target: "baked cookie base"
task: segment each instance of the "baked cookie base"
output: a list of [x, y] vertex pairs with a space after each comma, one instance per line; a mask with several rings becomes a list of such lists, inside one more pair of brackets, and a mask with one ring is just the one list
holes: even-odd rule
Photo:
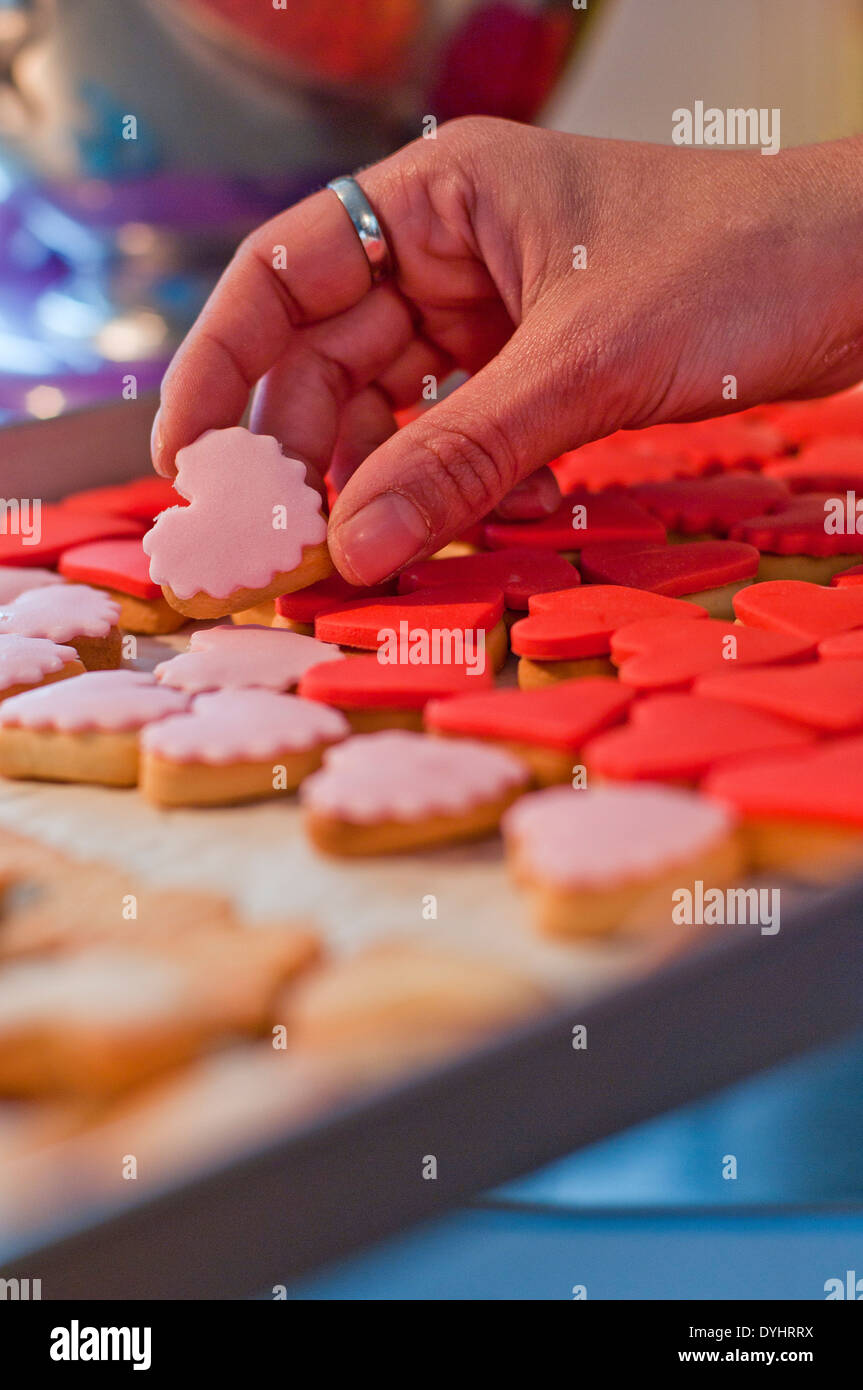
[[[326, 743], [307, 750], [286, 752], [266, 761], [239, 761], [217, 765], [197, 762], [174, 762], [142, 750], [140, 770], [140, 792], [150, 803], [163, 807], [198, 807], [236, 804], [283, 796], [294, 792], [305, 778], [320, 767]], [[277, 768], [285, 770], [279, 779], [284, 785], [274, 786]]]
[[[276, 628], [285, 629], [301, 635], [314, 636], [314, 624], [299, 622], [276, 613], [270, 625]], [[240, 615], [235, 615], [232, 621], [240, 621]]]
[[118, 669], [122, 664], [122, 637], [118, 627], [113, 626], [105, 638], [96, 638], [83, 636], [70, 639], [67, 645], [71, 646], [77, 651], [80, 660], [88, 671]]
[[710, 888], [728, 886], [744, 869], [744, 858], [739, 838], [732, 832], [719, 844], [695, 859], [663, 870], [651, 878], [617, 883], [607, 888], [562, 886], [535, 878], [521, 863], [517, 844], [510, 855], [515, 880], [526, 889], [531, 899], [535, 925], [542, 935], [558, 939], [601, 936], [620, 931], [642, 935], [650, 931], [677, 930], [672, 922], [673, 893], [683, 887], [693, 891], [694, 883], [700, 879]]
[[278, 626], [282, 625], [277, 620], [274, 599], [270, 599], [250, 608], [237, 611], [231, 614], [231, 621], [237, 625]]
[[818, 557], [802, 555], [777, 555], [763, 553], [759, 564], [758, 579], [761, 582], [776, 580], [799, 580], [824, 585], [829, 584], [833, 576], [843, 570], [863, 563], [863, 554], [836, 555], [824, 557]]
[[63, 664], [61, 670], [49, 674], [40, 681], [15, 685], [0, 690], [0, 702], [13, 697], [55, 682], [85, 673], [85, 666], [78, 660], [73, 660]]
[[724, 620], [734, 620], [733, 600], [737, 593], [753, 584], [753, 578], [721, 586], [680, 596], [682, 600], [696, 604], [706, 609], [709, 617]]
[[138, 781], [138, 731], [105, 733], [97, 732], [72, 733], [11, 727], [0, 728], [0, 775], [13, 779], [96, 784], [117, 787], [132, 787]]
[[402, 729], [421, 731], [423, 727], [423, 711], [418, 709], [371, 708], [359, 710], [341, 710], [355, 733], [369, 733], [387, 729]]
[[608, 656], [596, 656], [570, 660], [553, 660], [545, 661], [522, 657], [519, 660], [517, 676], [519, 688], [526, 690], [539, 688], [563, 681], [586, 676], [617, 676], [617, 669]]
[[340, 856], [359, 856], [398, 853], [482, 838], [496, 832], [501, 817], [524, 788], [520, 789], [459, 814], [431, 816], [417, 821], [383, 820], [368, 824], [355, 823], [338, 817], [309, 812], [305, 822], [307, 834], [315, 847], [325, 853]]
[[863, 868], [863, 828], [805, 819], [744, 817], [741, 832], [748, 855], [755, 869], [765, 871], [780, 871], [803, 880], [819, 883], [832, 882]]
[[301, 564], [291, 571], [277, 573], [268, 586], [258, 589], [238, 588], [222, 598], [201, 591], [187, 598], [179, 598], [167, 584], [162, 586], [165, 599], [177, 611], [191, 618], [209, 619], [222, 617], [258, 606], [268, 600], [309, 586], [329, 576], [335, 570], [325, 542], [318, 545], [305, 547]]
[[173, 633], [185, 624], [186, 618], [168, 603], [164, 597], [148, 600], [112, 589], [105, 589], [106, 594], [120, 605], [119, 627], [124, 631], [139, 635], [153, 636]]

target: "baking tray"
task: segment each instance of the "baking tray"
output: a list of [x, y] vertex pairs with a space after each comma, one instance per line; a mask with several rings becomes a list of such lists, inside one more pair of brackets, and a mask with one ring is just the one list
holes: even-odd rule
[[[363, 1083], [346, 1094], [310, 1096], [307, 1077], [275, 1102], [256, 1072], [235, 1116], [227, 1101], [218, 1138], [145, 1182], [85, 1187], [72, 1198], [65, 1189], [39, 1188], [39, 1160], [27, 1165], [30, 1184], [24, 1219], [4, 1223], [0, 1193], [0, 1276], [42, 1278], [44, 1298], [231, 1298], [272, 1288], [416, 1221], [436, 1216], [465, 1198], [863, 1024], [863, 955], [859, 943], [863, 880], [828, 892], [783, 885], [783, 926], [775, 937], [735, 926], [694, 937], [681, 955], [649, 941], [558, 947], [535, 938], [524, 903], [506, 883], [499, 844], [344, 866], [309, 853], [295, 807], [286, 804], [171, 814], [169, 821], [131, 792], [7, 783], [0, 791], [0, 824], [71, 852], [120, 864], [155, 881], [221, 888], [230, 893], [247, 916], [314, 915], [334, 952], [393, 934], [421, 936], [509, 962], [546, 985], [553, 1001], [544, 1018], [479, 1050], [394, 1084]], [[146, 469], [141, 421], [111, 474], [103, 447], [88, 471], [86, 438], [110, 439], [117, 423], [95, 410], [64, 424], [77, 441], [74, 486], [86, 487]], [[16, 456], [31, 493], [58, 496], [57, 479], [39, 426], [25, 426], [34, 447], [29, 468], [17, 429]], [[428, 892], [440, 898], [439, 920], [424, 923], [419, 906]], [[422, 1160], [431, 1153], [439, 1160], [436, 1181], [422, 1180]], [[102, 1137], [115, 1154], [126, 1136], [121, 1124]], [[572, 1049], [573, 1025], [587, 1026], [588, 1049]], [[209, 1076], [211, 1099], [221, 1097], [218, 1060]], [[141, 646], [142, 665], [164, 653], [157, 644]], [[182, 1118], [182, 1089], [174, 1104], [174, 1128]], [[256, 1098], [267, 1119], [258, 1125]]]

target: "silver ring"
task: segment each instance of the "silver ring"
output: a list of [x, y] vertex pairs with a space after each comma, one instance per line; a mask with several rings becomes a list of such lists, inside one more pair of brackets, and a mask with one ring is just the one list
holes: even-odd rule
[[377, 285], [386, 279], [393, 271], [393, 260], [387, 242], [374, 210], [356, 180], [351, 176], [335, 178], [326, 185], [339, 199], [346, 211], [356, 232], [367, 259], [373, 284]]

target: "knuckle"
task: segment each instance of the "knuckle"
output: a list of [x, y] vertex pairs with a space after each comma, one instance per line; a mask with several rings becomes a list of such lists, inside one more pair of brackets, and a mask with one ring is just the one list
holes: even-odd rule
[[425, 441], [425, 448], [430, 456], [431, 468], [423, 470], [426, 486], [439, 507], [441, 500], [448, 509], [454, 504], [463, 512], [478, 516], [490, 510], [495, 504], [514, 484], [517, 478], [510, 447], [502, 432], [489, 421], [438, 426], [435, 433]]

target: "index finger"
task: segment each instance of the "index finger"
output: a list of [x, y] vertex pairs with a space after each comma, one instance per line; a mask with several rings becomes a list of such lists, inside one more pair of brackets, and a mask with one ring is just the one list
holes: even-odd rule
[[251, 388], [279, 360], [296, 329], [347, 310], [364, 297], [372, 285], [368, 260], [348, 214], [332, 190], [322, 190], [267, 222], [244, 240], [219, 280], [200, 315], [174, 357], [163, 380], [161, 405], [153, 428], [153, 459], [157, 472], [173, 475], [175, 453], [208, 429], [237, 425], [246, 407]]

